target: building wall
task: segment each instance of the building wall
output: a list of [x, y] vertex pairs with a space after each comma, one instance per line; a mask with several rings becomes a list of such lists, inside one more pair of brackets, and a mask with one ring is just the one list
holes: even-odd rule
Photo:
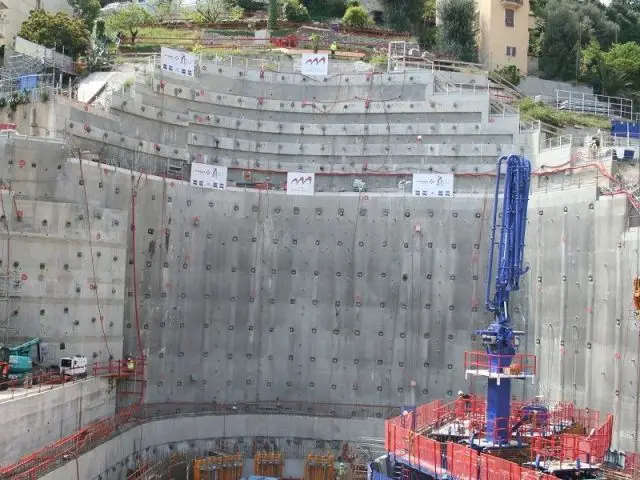
[[7, 8], [4, 12], [4, 18], [0, 23], [0, 45], [11, 44], [15, 35], [19, 32], [22, 22], [28, 18], [30, 11], [37, 8], [41, 8], [50, 11], [63, 11], [72, 12], [71, 8], [66, 0], [2, 0], [2, 2]]
[[[480, 34], [479, 43], [481, 55], [481, 61], [486, 64], [492, 69], [497, 69], [509, 65], [515, 65], [524, 76], [528, 71], [529, 15], [530, 9], [528, 0], [508, 0], [478, 0]], [[506, 9], [514, 10], [514, 17], [513, 28], [505, 25], [505, 13]], [[507, 47], [515, 47], [515, 56], [507, 56]]]

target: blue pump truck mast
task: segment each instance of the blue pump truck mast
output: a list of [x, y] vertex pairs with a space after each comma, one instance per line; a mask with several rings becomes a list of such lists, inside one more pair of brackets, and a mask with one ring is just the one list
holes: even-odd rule
[[[509, 421], [511, 406], [511, 377], [502, 375], [510, 365], [519, 348], [519, 337], [526, 332], [513, 330], [509, 309], [510, 292], [518, 291], [520, 278], [529, 270], [524, 264], [524, 254], [528, 199], [530, 190], [531, 164], [527, 158], [517, 155], [500, 157], [497, 166], [495, 192], [492, 215], [492, 225], [488, 260], [485, 305], [486, 310], [494, 314], [494, 321], [485, 329], [477, 332], [482, 338], [483, 345], [488, 355], [488, 378], [486, 412], [486, 440], [489, 445], [507, 445], [510, 436]], [[501, 183], [504, 184], [501, 209], [500, 206], [500, 195]], [[499, 227], [499, 242], [496, 242], [496, 235]]]

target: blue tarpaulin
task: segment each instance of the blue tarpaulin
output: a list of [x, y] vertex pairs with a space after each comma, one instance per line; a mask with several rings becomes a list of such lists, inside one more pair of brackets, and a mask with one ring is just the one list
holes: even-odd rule
[[19, 81], [19, 85], [20, 91], [29, 91], [37, 88], [38, 80], [38, 75], [26, 75], [20, 77]]
[[640, 138], [640, 123], [635, 123], [619, 121], [612, 121], [611, 132], [612, 136], [617, 137]]

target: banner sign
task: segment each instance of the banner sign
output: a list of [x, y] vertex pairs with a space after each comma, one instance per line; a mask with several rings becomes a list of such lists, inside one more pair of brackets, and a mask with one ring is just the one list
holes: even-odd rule
[[327, 52], [323, 54], [303, 54], [301, 61], [301, 72], [303, 75], [316, 76], [328, 76], [328, 65], [329, 61]]
[[191, 163], [191, 185], [205, 188], [222, 190], [226, 189], [228, 171], [226, 166], [211, 165], [198, 163]]
[[296, 195], [314, 195], [315, 191], [315, 177], [314, 173], [288, 172], [287, 175], [287, 194]]
[[414, 196], [433, 197], [453, 197], [454, 181], [454, 174], [420, 174], [413, 174], [412, 185]]
[[183, 52], [165, 47], [161, 47], [161, 66], [162, 70], [179, 75], [194, 77], [196, 58], [194, 55]]

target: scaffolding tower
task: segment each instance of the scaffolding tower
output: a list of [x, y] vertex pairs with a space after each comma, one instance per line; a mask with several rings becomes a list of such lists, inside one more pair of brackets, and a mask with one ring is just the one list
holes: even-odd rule
[[0, 304], [2, 307], [0, 321], [0, 332], [2, 341], [5, 345], [9, 343], [9, 337], [17, 337], [20, 333], [19, 316], [22, 304], [22, 298], [21, 294], [22, 288], [22, 280], [17, 272], [6, 274], [0, 276]]

